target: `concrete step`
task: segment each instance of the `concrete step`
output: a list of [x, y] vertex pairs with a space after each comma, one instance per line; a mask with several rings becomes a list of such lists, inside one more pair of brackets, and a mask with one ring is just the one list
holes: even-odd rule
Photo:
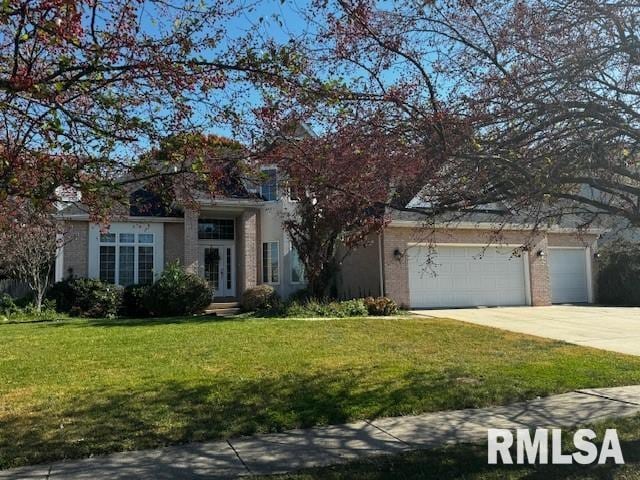
[[228, 304], [213, 304], [208, 308], [205, 311], [206, 314], [214, 314], [217, 316], [230, 316], [239, 314], [241, 312], [241, 308], [236, 304], [234, 305], [230, 303]]
[[225, 308], [239, 308], [240, 304], [236, 301], [232, 301], [228, 302], [214, 302], [210, 304], [207, 308], [212, 310], [216, 309]]

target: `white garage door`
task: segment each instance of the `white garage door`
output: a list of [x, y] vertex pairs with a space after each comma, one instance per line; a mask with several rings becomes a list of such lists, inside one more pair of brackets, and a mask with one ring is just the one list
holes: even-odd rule
[[575, 303], [588, 302], [588, 287], [587, 278], [586, 255], [584, 248], [549, 248], [549, 257], [548, 262], [552, 296], [552, 303]]
[[408, 251], [410, 304], [414, 308], [481, 306], [516, 305], [525, 305], [527, 302], [524, 257], [513, 257], [513, 248], [505, 247], [490, 247], [483, 251], [483, 246], [466, 247], [438, 246], [430, 261], [428, 248], [414, 247]]

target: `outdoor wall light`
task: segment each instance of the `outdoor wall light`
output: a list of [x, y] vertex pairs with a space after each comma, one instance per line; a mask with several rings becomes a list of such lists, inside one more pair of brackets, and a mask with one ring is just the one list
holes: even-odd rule
[[546, 252], [544, 250], [540, 250], [537, 252], [537, 256], [542, 258], [546, 256]]
[[402, 252], [397, 248], [393, 251], [393, 255], [396, 260], [400, 261], [402, 258]]
[[601, 254], [599, 252], [595, 252], [593, 255], [595, 259], [596, 258], [597, 259], [601, 257]]

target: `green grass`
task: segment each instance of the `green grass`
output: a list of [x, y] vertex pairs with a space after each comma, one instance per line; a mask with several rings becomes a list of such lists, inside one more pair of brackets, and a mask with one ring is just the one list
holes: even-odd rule
[[[430, 478], [445, 480], [463, 479], [468, 480], [550, 480], [562, 479], [583, 480], [627, 480], [640, 478], [640, 416], [608, 421], [592, 426], [601, 441], [605, 428], [616, 428], [620, 441], [625, 465], [614, 465], [611, 460], [605, 465], [538, 465], [533, 466], [507, 465], [493, 466], [487, 464], [487, 445], [460, 445], [432, 450], [414, 451], [396, 455], [374, 457], [342, 465], [312, 469], [286, 475], [263, 477], [251, 477], [273, 480], [418, 480]], [[568, 429], [564, 434], [564, 453], [572, 453], [576, 449], [571, 445], [572, 431]], [[511, 456], [515, 459], [515, 450]]]
[[218, 321], [205, 318], [146, 320], [69, 320], [60, 322], [0, 325], [0, 468], [103, 453], [303, 427], [377, 417], [498, 404], [579, 388], [640, 383], [640, 358], [604, 352], [448, 320], [416, 318], [382, 320], [365, 318], [319, 321], [274, 319]]

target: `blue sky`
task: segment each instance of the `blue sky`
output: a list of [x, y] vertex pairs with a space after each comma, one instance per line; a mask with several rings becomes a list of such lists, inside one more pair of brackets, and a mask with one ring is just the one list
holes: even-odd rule
[[[305, 0], [288, 1], [270, 0], [268, 1], [242, 1], [243, 8], [241, 12], [229, 19], [224, 26], [228, 35], [219, 43], [218, 51], [204, 51], [204, 57], [213, 57], [229, 48], [234, 48], [238, 43], [246, 39], [248, 35], [257, 36], [263, 40], [272, 40], [283, 44], [314, 27], [306, 22], [303, 14], [309, 3]], [[194, 117], [194, 121], [208, 124], [207, 132], [227, 136], [232, 136], [231, 130], [225, 125], [212, 125], [210, 121], [205, 121], [209, 106], [202, 104]], [[158, 31], [158, 24], [150, 20], [157, 13], [152, 10], [147, 10], [141, 19], [143, 29], [152, 34]], [[261, 101], [256, 89], [252, 90], [243, 85], [242, 101], [257, 105]], [[227, 95], [237, 92], [237, 87], [229, 84], [225, 92], [212, 92], [213, 99], [222, 103]], [[211, 2], [203, 1], [204, 5], [210, 6]], [[182, 2], [192, 4], [197, 2]]]

